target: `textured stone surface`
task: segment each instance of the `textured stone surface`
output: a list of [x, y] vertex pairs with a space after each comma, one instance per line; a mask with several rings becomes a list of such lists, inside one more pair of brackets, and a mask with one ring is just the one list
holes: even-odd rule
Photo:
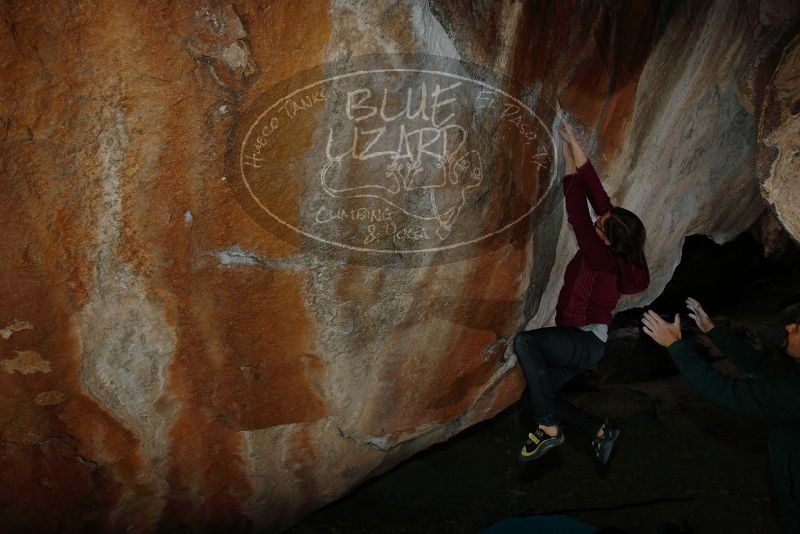
[[796, 36], [783, 51], [778, 65], [768, 86], [762, 107], [762, 117], [759, 124], [760, 174], [762, 193], [774, 210], [778, 219], [796, 241], [800, 242], [800, 36]]
[[781, 221], [797, 239], [797, 15], [792, 2], [701, 2], [639, 3], [497, 2], [469, 5], [449, 0], [382, 2], [281, 2], [21, 2], [4, 6], [1, 19], [0, 125], [2, 174], [0, 272], [0, 388], [0, 518], [5, 526], [42, 532], [181, 529], [204, 525], [231, 532], [289, 524], [416, 452], [498, 412], [517, 399], [524, 385], [507, 344], [517, 330], [551, 322], [564, 266], [576, 247], [563, 218], [558, 187], [532, 220], [528, 237], [465, 261], [417, 269], [380, 269], [326, 260], [274, 237], [247, 216], [223, 181], [226, 142], [238, 115], [272, 84], [327, 61], [368, 53], [423, 52], [459, 58], [499, 71], [559, 103], [572, 115], [614, 201], [641, 214], [648, 229], [653, 286], [623, 305], [649, 302], [670, 278], [685, 234], [707, 233], [722, 241], [747, 228], [763, 209], [756, 178]]

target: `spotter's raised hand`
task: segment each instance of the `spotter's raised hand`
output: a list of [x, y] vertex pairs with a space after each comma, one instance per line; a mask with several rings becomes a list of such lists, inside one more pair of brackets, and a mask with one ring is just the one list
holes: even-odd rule
[[680, 327], [680, 317], [676, 313], [674, 322], [670, 323], [666, 321], [653, 311], [649, 310], [644, 315], [642, 319], [643, 327], [644, 332], [648, 335], [655, 341], [664, 347], [668, 347], [681, 338]]

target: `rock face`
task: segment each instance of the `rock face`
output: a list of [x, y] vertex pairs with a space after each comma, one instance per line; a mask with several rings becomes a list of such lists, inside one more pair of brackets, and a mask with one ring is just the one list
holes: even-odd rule
[[[652, 286], [620, 306], [648, 303], [660, 291], [677, 263], [684, 235], [703, 232], [723, 241], [747, 228], [764, 211], [758, 187], [789, 232], [798, 240], [798, 15], [795, 2], [700, 2], [560, 4], [504, 1], [471, 6], [450, 0], [278, 2], [113, 2], [18, 3], [3, 10], [0, 130], [2, 134], [1, 273], [0, 406], [0, 517], [5, 526], [36, 531], [145, 531], [214, 528], [229, 532], [286, 526], [416, 452], [490, 416], [517, 400], [524, 386], [508, 343], [517, 330], [550, 324], [565, 265], [576, 248], [563, 214], [555, 154], [517, 195], [536, 208], [511, 240], [452, 261], [416, 265], [359, 263], [353, 255], [324, 256], [309, 239], [282, 240], [252, 218], [228, 183], [226, 157], [266, 90], [315, 66], [363, 55], [423, 53], [459, 59], [516, 80], [529, 101], [559, 103], [573, 118], [614, 202], [638, 212], [647, 226]], [[448, 161], [450, 183], [510, 185], [505, 160], [524, 149], [487, 133], [476, 148], [484, 174], [460, 174], [477, 160]], [[276, 189], [270, 200], [292, 217], [311, 205], [313, 190], [289, 187]], [[283, 146], [315, 170], [321, 138], [307, 137]], [[466, 224], [485, 223], [469, 206], [503, 207], [504, 196], [462, 198]], [[280, 158], [265, 162], [266, 178], [279, 171]], [[542, 112], [543, 139], [556, 114]], [[364, 177], [363, 171], [345, 174], [344, 183]], [[414, 169], [397, 167], [406, 180]], [[423, 207], [423, 197], [403, 201]]]
[[[780, 61], [771, 78], [762, 105], [762, 115], [759, 124], [759, 175], [763, 195], [772, 207], [779, 220], [797, 242], [800, 237], [800, 155], [800, 84], [800, 36], [795, 36], [781, 54]], [[796, 11], [800, 11], [800, 7], [795, 6]]]

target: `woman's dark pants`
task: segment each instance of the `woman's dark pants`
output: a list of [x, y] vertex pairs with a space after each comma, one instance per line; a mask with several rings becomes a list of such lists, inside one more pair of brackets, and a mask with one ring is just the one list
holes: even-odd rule
[[555, 393], [571, 379], [581, 372], [594, 366], [603, 356], [605, 345], [595, 334], [573, 327], [551, 327], [520, 332], [514, 337], [513, 349], [522, 367], [527, 382], [531, 405], [537, 425], [550, 426], [564, 423], [578, 429], [593, 440], [603, 422], [601, 418], [594, 416], [558, 398]]

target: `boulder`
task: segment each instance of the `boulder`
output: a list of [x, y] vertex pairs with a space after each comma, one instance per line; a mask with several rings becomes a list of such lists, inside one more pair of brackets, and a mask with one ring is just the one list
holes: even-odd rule
[[[6, 529], [33, 531], [243, 531], [286, 527], [413, 454], [495, 414], [518, 399], [525, 385], [509, 343], [518, 330], [551, 324], [565, 265], [577, 248], [563, 214], [557, 146], [552, 128], [560, 106], [571, 117], [614, 202], [638, 213], [646, 224], [652, 283], [646, 292], [622, 301], [620, 308], [645, 304], [659, 294], [677, 264], [684, 235], [703, 232], [723, 242], [749, 227], [763, 210], [760, 187], [781, 222], [797, 240], [796, 129], [797, 19], [792, 2], [706, 2], [554, 4], [508, 1], [466, 4], [454, 0], [163, 2], [119, 1], [106, 5], [95, 2], [12, 2], [0, 18], [0, 136], [4, 193], [0, 198], [1, 359], [0, 444], [0, 517]], [[416, 53], [447, 59], [462, 73], [467, 96], [487, 87], [490, 102], [513, 103], [495, 115], [462, 108], [458, 120], [479, 132], [459, 155], [443, 151], [438, 170], [422, 169], [405, 159], [389, 169], [364, 158], [325, 164], [327, 128], [359, 119], [372, 108], [353, 99], [348, 115], [331, 111], [332, 93], [311, 93], [282, 108], [297, 135], [278, 139], [269, 123], [248, 131], [270, 108], [265, 96], [322, 73], [333, 80], [369, 54], [384, 72], [420, 62]], [[249, 141], [264, 148], [249, 155], [263, 187], [250, 205], [233, 162]], [[418, 243], [409, 253], [355, 249], [348, 229], [379, 229], [374, 243]], [[463, 237], [458, 253], [421, 253], [419, 244]], [[263, 200], [288, 232], [273, 231], [252, 209]], [[443, 135], [441, 128], [417, 129], [417, 152], [427, 147], [422, 134]], [[321, 219], [334, 236], [324, 240], [309, 230]], [[469, 241], [470, 231], [496, 235], [498, 239]], [[394, 216], [422, 223], [389, 228]]]
[[765, 90], [758, 129], [759, 143], [757, 148], [758, 160], [758, 173], [762, 193], [780, 222], [796, 242], [800, 242], [800, 98], [797, 88], [800, 71], [800, 35], [795, 35], [782, 51], [779, 62]]

